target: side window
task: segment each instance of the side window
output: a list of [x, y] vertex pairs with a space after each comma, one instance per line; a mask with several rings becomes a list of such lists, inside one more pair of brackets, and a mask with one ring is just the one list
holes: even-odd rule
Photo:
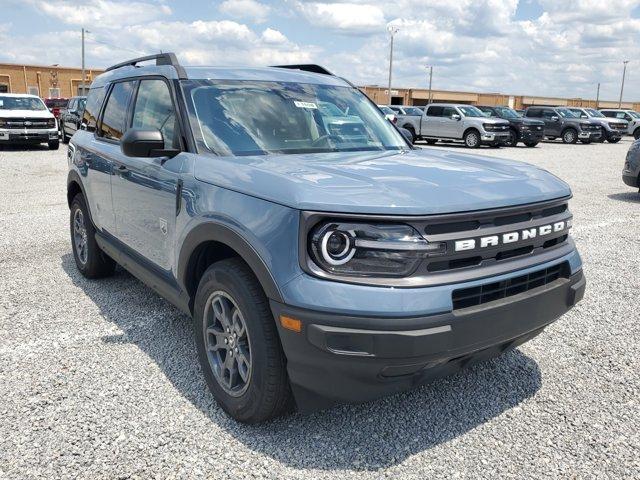
[[541, 111], [540, 109], [530, 108], [526, 110], [525, 115], [528, 117], [541, 117]]
[[121, 82], [115, 83], [107, 100], [99, 130], [98, 135], [107, 139], [118, 140], [121, 138], [126, 129], [126, 122], [127, 108], [134, 86], [134, 81]]
[[90, 89], [88, 95], [81, 126], [88, 131], [93, 132], [96, 130], [97, 117], [103, 102], [105, 94], [104, 86]]
[[550, 119], [554, 116], [558, 116], [554, 111], [550, 110], [543, 110], [542, 113], [542, 117], [545, 119]]
[[146, 130], [155, 129], [160, 130], [163, 135], [166, 149], [174, 148], [177, 144], [176, 139], [176, 115], [168, 85], [164, 81], [156, 79], [141, 80], [139, 87], [134, 109], [132, 127]]
[[632, 121], [634, 119], [628, 113], [624, 113], [624, 116], [622, 116], [618, 115], [617, 118], [623, 118], [628, 121]]
[[444, 107], [438, 106], [429, 106], [427, 110], [427, 116], [434, 117], [441, 117], [443, 113]]
[[447, 118], [451, 118], [452, 116], [453, 115], [458, 113], [455, 108], [449, 107], [444, 107], [443, 110], [442, 116]]

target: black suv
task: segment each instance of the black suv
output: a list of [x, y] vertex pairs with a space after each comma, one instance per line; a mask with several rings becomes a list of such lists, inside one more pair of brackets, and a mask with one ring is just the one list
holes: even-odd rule
[[516, 146], [518, 142], [522, 142], [528, 147], [534, 147], [544, 138], [544, 127], [545, 125], [543, 121], [526, 118], [521, 117], [514, 109], [502, 106], [477, 106], [481, 111], [490, 117], [503, 119], [508, 121], [510, 125], [510, 136], [505, 144], [508, 146]]
[[86, 96], [78, 96], [70, 98], [66, 108], [60, 111], [59, 122], [59, 126], [61, 133], [62, 142], [67, 144], [71, 137], [80, 127], [80, 123], [84, 112], [86, 101]]
[[600, 126], [596, 123], [590, 120], [580, 118], [572, 112], [569, 108], [563, 107], [537, 107], [532, 106], [525, 109], [525, 117], [530, 118], [536, 118], [541, 120], [545, 123], [544, 136], [552, 141], [560, 137], [564, 143], [574, 144], [579, 140], [583, 143], [587, 144], [599, 140], [602, 134]]

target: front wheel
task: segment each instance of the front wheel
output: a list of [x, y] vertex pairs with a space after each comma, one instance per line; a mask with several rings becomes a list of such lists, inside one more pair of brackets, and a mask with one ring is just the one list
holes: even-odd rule
[[59, 140], [54, 140], [56, 141], [50, 141], [48, 142], [48, 146], [49, 150], [58, 150], [59, 148]]
[[570, 129], [565, 130], [562, 135], [562, 139], [563, 143], [568, 144], [574, 144], [576, 143], [578, 138], [576, 130], [570, 128]]
[[70, 213], [70, 229], [72, 248], [76, 265], [81, 274], [87, 278], [100, 278], [112, 275], [115, 269], [115, 262], [101, 250], [96, 241], [95, 236], [95, 229], [90, 219], [83, 194], [77, 194], [72, 201]]
[[607, 139], [608, 142], [613, 144], [617, 143], [622, 139], [619, 137], [615, 137], [613, 138]]
[[258, 423], [275, 417], [285, 412], [291, 403], [291, 394], [286, 369], [286, 362], [274, 320], [265, 295], [260, 285], [250, 269], [241, 259], [233, 258], [214, 263], [204, 272], [196, 294], [193, 319], [197, 350], [203, 373], [209, 389], [222, 409], [235, 419], [245, 423]]
[[536, 147], [539, 142], [524, 142], [525, 146], [531, 148]]
[[589, 144], [593, 142], [589, 139], [580, 139], [581, 143], [585, 144]]
[[68, 137], [64, 128], [64, 126], [61, 130], [61, 140], [63, 144], [67, 144], [69, 141], [69, 137]]
[[635, 128], [637, 129], [633, 132], [633, 136], [636, 140], [640, 138], [640, 128]]
[[509, 132], [509, 136], [505, 142], [505, 146], [512, 147], [516, 147], [518, 142], [518, 139], [516, 131], [510, 128]]
[[480, 136], [477, 130], [470, 130], [464, 134], [464, 141], [465, 145], [469, 148], [478, 148], [480, 145]]

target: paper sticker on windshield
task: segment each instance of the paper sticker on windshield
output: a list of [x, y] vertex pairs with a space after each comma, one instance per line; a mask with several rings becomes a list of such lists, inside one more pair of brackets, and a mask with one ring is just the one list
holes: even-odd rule
[[297, 108], [302, 108], [317, 109], [317, 105], [315, 103], [311, 102], [294, 101], [295, 106], [299, 107]]

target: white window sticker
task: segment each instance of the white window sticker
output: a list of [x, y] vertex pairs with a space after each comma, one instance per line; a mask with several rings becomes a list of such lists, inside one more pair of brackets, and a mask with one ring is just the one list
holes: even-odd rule
[[295, 106], [299, 108], [306, 108], [313, 109], [317, 109], [317, 105], [315, 103], [311, 102], [294, 101]]

